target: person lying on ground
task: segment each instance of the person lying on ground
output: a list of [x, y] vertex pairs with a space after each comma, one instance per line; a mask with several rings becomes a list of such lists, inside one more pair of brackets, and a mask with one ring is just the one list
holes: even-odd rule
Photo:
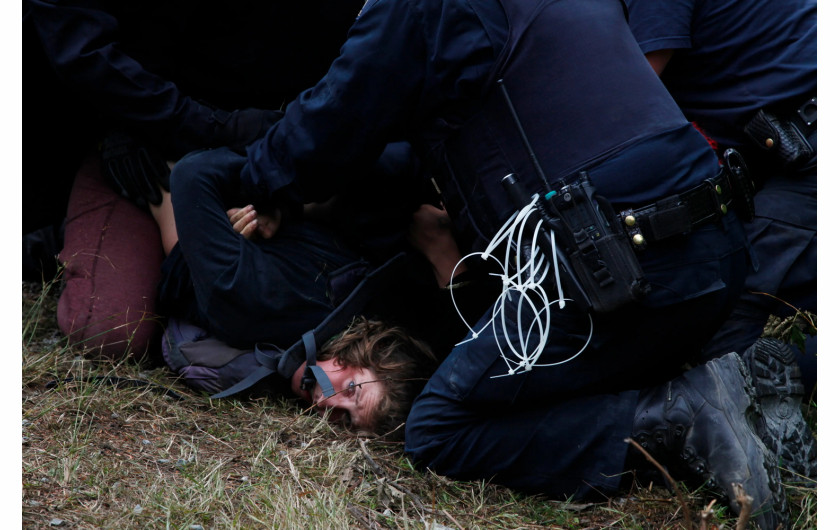
[[[240, 168], [245, 157], [226, 150], [194, 152], [172, 166], [172, 194], [164, 191], [162, 203], [150, 209], [159, 226], [166, 253], [160, 290], [161, 307], [167, 307], [171, 326], [187, 327], [178, 318], [205, 331], [206, 335], [194, 334], [190, 338], [214, 339], [228, 346], [252, 352], [255, 344], [270, 343], [286, 348], [329, 316], [347, 296], [359, 272], [371, 268], [365, 256], [331, 229], [331, 223], [324, 223], [326, 205], [306, 205], [297, 220], [283, 219], [283, 211], [270, 209], [266, 215], [252, 205], [238, 206], [226, 172], [201, 163], [208, 171], [198, 171], [195, 162], [209, 155]], [[427, 260], [436, 282], [426, 299], [402, 288], [411, 279], [402, 274], [375, 292], [371, 303], [364, 305], [364, 313], [346, 323], [336, 337], [318, 350], [315, 366], [303, 361], [289, 377], [277, 374], [260, 387], [287, 397], [296, 397], [316, 407], [321, 413], [354, 429], [382, 433], [395, 431], [405, 421], [411, 402], [440, 361], [430, 345], [408, 330], [422, 329], [394, 309], [396, 305], [417, 305], [424, 309], [428, 322], [440, 321], [435, 342], [453, 342], [462, 335], [461, 323], [447, 312], [450, 280], [462, 283], [467, 272], [457, 268], [460, 256], [451, 234], [446, 228], [447, 213], [428, 204], [416, 209], [405, 235]], [[463, 288], [490, 292], [481, 281]], [[441, 306], [441, 292], [447, 297], [441, 311], [431, 309], [436, 304]], [[484, 311], [483, 307], [466, 312], [476, 318]], [[487, 296], [480, 293], [470, 298], [480, 299]]]

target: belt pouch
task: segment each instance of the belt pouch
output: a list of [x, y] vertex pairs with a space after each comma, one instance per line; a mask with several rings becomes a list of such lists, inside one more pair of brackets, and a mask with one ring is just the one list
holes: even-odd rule
[[642, 299], [650, 290], [636, 255], [623, 231], [616, 224], [616, 216], [609, 202], [595, 194], [595, 190], [587, 174], [583, 172], [578, 182], [565, 186], [549, 198], [547, 211], [550, 225], [564, 243], [569, 263], [582, 288], [588, 294], [593, 312], [610, 312], [630, 302]]
[[[810, 131], [801, 129], [815, 127], [815, 117], [813, 122], [802, 122], [801, 128], [792, 120], [768, 109], [761, 109], [756, 114], [746, 125], [744, 129], [745, 134], [754, 142], [761, 151], [771, 155], [789, 169], [799, 169], [805, 166], [816, 154], [816, 146], [809, 143], [808, 138]], [[816, 107], [816, 98], [813, 98], [813, 106]]]

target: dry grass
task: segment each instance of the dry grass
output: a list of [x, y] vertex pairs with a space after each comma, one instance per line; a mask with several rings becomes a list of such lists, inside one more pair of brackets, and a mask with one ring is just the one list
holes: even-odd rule
[[[22, 522], [24, 528], [225, 528], [402, 528], [406, 529], [529, 528], [682, 528], [685, 520], [679, 499], [664, 489], [635, 487], [628, 495], [593, 504], [577, 504], [521, 495], [501, 487], [481, 482], [457, 482], [412, 468], [398, 443], [352, 436], [284, 402], [265, 399], [211, 401], [183, 387], [167, 369], [127, 363], [114, 364], [94, 361], [68, 346], [54, 326], [55, 286], [23, 285], [22, 436]], [[795, 528], [816, 528], [816, 488], [789, 487], [789, 493], [795, 512]], [[735, 519], [714, 503], [706, 516], [706, 527], [734, 527]], [[695, 524], [711, 499], [697, 491], [684, 493]], [[157, 386], [115, 386], [102, 381], [103, 375], [147, 381]], [[180, 394], [180, 400], [166, 394], [167, 388]], [[74, 379], [48, 388], [51, 382]]]

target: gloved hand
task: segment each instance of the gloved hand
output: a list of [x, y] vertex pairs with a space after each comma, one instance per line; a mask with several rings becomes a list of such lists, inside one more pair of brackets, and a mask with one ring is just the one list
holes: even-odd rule
[[169, 159], [179, 159], [191, 151], [210, 148], [228, 147], [243, 155], [246, 147], [264, 135], [275, 122], [282, 118], [283, 111], [252, 108], [247, 108], [231, 111], [222, 110], [204, 102], [189, 100], [183, 113], [172, 119], [167, 129], [162, 131], [150, 131], [160, 143], [161, 148]]
[[149, 205], [159, 205], [162, 201], [161, 187], [169, 192], [169, 180], [170, 170], [164, 158], [153, 149], [139, 143], [132, 137], [121, 131], [112, 131], [103, 140], [100, 147], [104, 176], [119, 194], [132, 201], [141, 208], [145, 208]]
[[235, 151], [244, 152], [245, 147], [261, 137], [269, 130], [271, 126], [282, 118], [283, 113], [279, 111], [251, 108], [247, 108], [229, 112], [219, 109], [213, 110], [212, 117], [215, 123], [214, 138], [216, 144], [229, 147]]

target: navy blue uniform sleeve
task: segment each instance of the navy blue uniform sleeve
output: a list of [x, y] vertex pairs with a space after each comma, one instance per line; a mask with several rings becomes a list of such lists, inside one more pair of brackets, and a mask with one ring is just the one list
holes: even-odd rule
[[692, 47], [691, 31], [695, 0], [626, 0], [629, 12], [629, 24], [634, 35], [644, 53], [666, 49], [683, 49]]
[[178, 155], [207, 144], [212, 130], [212, 110], [180, 92], [175, 84], [152, 73], [120, 48], [119, 39], [120, 28], [117, 19], [101, 4], [94, 1], [29, 0], [29, 13], [49, 59], [58, 76], [70, 88], [86, 98], [104, 113], [165, 144]]
[[484, 83], [492, 65], [494, 53], [488, 34], [467, 2], [452, 0], [437, 2], [420, 2], [409, 0], [370, 0], [351, 29], [339, 57], [322, 80], [287, 106], [285, 115], [262, 140], [248, 147], [248, 162], [242, 172], [243, 192], [254, 197], [268, 197], [282, 189], [286, 197], [301, 202], [324, 200], [338, 190], [344, 174], [356, 174], [374, 162], [388, 142], [414, 139], [415, 131], [434, 129], [431, 116], [439, 116], [443, 109], [463, 109]]

